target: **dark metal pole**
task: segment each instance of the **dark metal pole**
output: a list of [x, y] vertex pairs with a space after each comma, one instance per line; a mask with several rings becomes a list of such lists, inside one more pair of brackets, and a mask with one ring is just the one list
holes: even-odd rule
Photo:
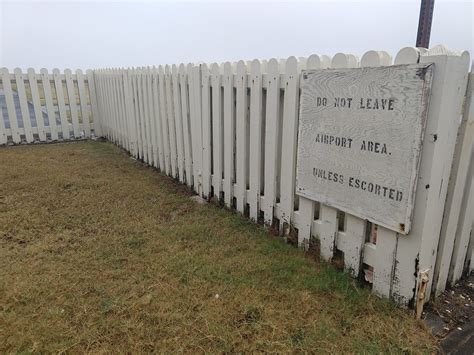
[[434, 7], [434, 0], [421, 0], [421, 4], [419, 20], [417, 38], [416, 43], [416, 47], [430, 48], [429, 47], [431, 28]]

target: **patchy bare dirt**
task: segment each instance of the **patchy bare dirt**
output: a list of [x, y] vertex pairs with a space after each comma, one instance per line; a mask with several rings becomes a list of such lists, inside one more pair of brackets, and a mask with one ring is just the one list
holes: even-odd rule
[[437, 350], [437, 343], [420, 321], [415, 321], [411, 312], [406, 312], [358, 287], [357, 282], [330, 265], [319, 263], [248, 220], [212, 204], [199, 204], [191, 200], [191, 193], [187, 188], [132, 159], [110, 143], [83, 142], [81, 143], [0, 148], [0, 353], [106, 353], [185, 352], [196, 353], [246, 352], [387, 353], [429, 353]]
[[[428, 313], [438, 317], [442, 322], [437, 322], [437, 324], [434, 328], [434, 334], [440, 339], [445, 338], [449, 333], [455, 329], [462, 330], [465, 325], [474, 320], [474, 277], [472, 274], [470, 277], [460, 281], [453, 287], [448, 289], [437, 298], [435, 302], [428, 304], [425, 309], [425, 319]], [[430, 314], [429, 318], [433, 318]]]

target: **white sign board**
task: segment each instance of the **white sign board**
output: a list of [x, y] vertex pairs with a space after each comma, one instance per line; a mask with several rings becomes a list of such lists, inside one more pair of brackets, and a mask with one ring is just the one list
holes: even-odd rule
[[419, 163], [431, 85], [432, 64], [417, 64], [369, 68], [312, 70], [302, 71], [297, 167], [297, 194], [322, 203], [404, 234], [410, 232]]

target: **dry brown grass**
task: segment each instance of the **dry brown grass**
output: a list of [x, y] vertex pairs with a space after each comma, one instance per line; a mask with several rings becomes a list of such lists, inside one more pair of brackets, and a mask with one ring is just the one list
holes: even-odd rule
[[350, 277], [325, 264], [317, 263], [259, 227], [234, 214], [212, 205], [199, 205], [192, 201], [186, 188], [133, 160], [109, 143], [85, 142], [81, 143], [1, 148], [0, 154], [0, 352], [165, 352], [307, 351], [316, 352], [432, 352], [436, 345], [424, 328], [407, 313], [357, 287]]

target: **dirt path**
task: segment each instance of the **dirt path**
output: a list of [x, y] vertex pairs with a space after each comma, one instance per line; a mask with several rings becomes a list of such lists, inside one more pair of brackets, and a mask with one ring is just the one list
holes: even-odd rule
[[355, 281], [328, 265], [317, 263], [302, 252], [268, 233], [264, 228], [211, 204], [201, 205], [191, 200], [186, 188], [133, 160], [109, 143], [86, 142], [82, 143], [0, 148], [0, 352], [143, 352], [147, 351], [176, 352], [299, 351], [322, 352], [429, 352], [436, 348], [436, 342], [411, 315], [357, 287]]

